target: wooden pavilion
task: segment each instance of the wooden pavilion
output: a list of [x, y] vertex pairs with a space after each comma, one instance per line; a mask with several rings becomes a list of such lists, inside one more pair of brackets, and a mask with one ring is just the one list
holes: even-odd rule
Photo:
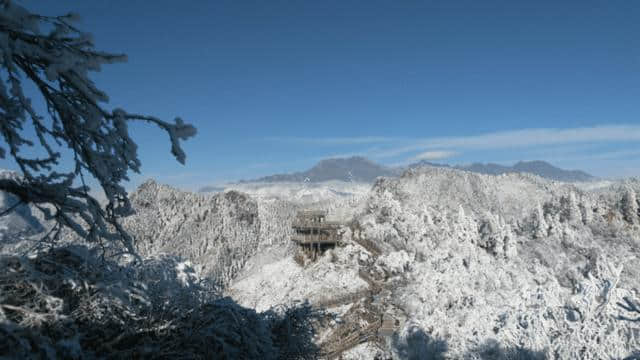
[[335, 247], [339, 241], [338, 231], [343, 224], [339, 222], [325, 220], [327, 216], [327, 211], [311, 210], [298, 212], [292, 224], [294, 230], [294, 234], [291, 239], [300, 246], [307, 255], [314, 259], [326, 249]]

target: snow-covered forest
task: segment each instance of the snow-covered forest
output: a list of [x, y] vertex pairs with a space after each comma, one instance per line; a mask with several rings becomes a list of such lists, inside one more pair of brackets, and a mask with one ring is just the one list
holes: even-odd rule
[[[238, 336], [255, 344], [254, 352], [238, 356], [251, 358], [260, 354], [277, 354], [278, 337], [273, 335], [273, 323], [282, 320], [287, 310], [293, 318], [304, 319], [308, 331], [300, 341], [319, 352], [308, 356], [340, 354], [345, 359], [395, 358], [542, 359], [625, 359], [638, 349], [637, 305], [640, 271], [636, 257], [640, 246], [639, 181], [631, 179], [584, 190], [583, 186], [550, 181], [528, 175], [482, 175], [459, 170], [426, 167], [409, 171], [396, 179], [380, 178], [372, 187], [330, 183], [310, 188], [296, 184], [280, 185], [280, 196], [275, 196], [271, 185], [253, 185], [244, 192], [232, 189], [216, 194], [189, 194], [149, 180], [130, 196], [136, 213], [122, 222], [134, 239], [143, 264], [125, 266], [99, 260], [99, 249], [78, 245], [70, 231], [64, 247], [39, 252], [36, 257], [3, 256], [6, 266], [15, 268], [14, 281], [40, 281], [46, 290], [60, 280], [62, 289], [44, 293], [37, 312], [21, 314], [3, 310], [14, 325], [5, 330], [17, 344], [34, 326], [67, 321], [74, 324], [73, 339], [52, 331], [32, 333], [56, 354], [85, 348], [98, 354], [124, 348], [92, 348], [87, 339], [83, 307], [95, 307], [90, 316], [104, 316], [91, 321], [109, 321], [124, 308], [129, 309], [120, 324], [136, 324], [136, 331], [159, 331], [164, 325], [172, 329], [170, 338], [153, 337], [135, 345], [152, 353], [166, 351], [164, 343], [202, 351], [182, 342], [180, 326], [190, 326], [171, 319], [188, 307], [190, 316], [179, 321], [205, 321], [208, 331], [255, 331]], [[295, 260], [296, 246], [289, 240], [291, 223], [297, 209], [341, 209], [349, 225], [343, 230], [341, 246], [324, 253], [317, 261], [300, 264]], [[394, 336], [367, 336], [383, 314], [391, 314], [398, 322]], [[263, 327], [231, 325], [207, 312], [226, 311]], [[245, 349], [246, 342], [230, 343], [222, 347]], [[25, 305], [34, 300], [21, 297], [10, 302]], [[365, 340], [349, 344], [343, 340], [358, 335]], [[46, 269], [47, 261], [69, 270]], [[67, 301], [77, 306], [68, 314]]]

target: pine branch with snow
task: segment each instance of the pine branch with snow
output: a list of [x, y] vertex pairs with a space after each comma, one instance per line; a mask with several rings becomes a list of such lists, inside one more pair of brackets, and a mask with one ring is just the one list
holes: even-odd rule
[[[184, 164], [186, 156], [179, 143], [197, 134], [196, 129], [178, 118], [172, 123], [150, 116], [135, 114], [121, 109], [109, 110], [103, 105], [108, 101], [108, 95], [99, 89], [90, 78], [89, 74], [100, 70], [102, 65], [125, 61], [127, 56], [102, 52], [95, 49], [91, 36], [72, 25], [78, 17], [74, 14], [51, 17], [34, 14], [10, 0], [0, 0], [0, 146], [0, 158], [11, 158], [22, 173], [19, 179], [0, 179], [0, 190], [16, 195], [22, 203], [36, 205], [45, 215], [46, 219], [70, 228], [87, 241], [107, 240], [112, 244], [119, 241], [126, 252], [134, 252], [133, 240], [118, 223], [118, 218], [131, 214], [133, 210], [122, 182], [129, 180], [130, 170], [139, 174], [140, 166], [136, 145], [127, 126], [132, 122], [146, 122], [161, 128], [170, 136], [171, 152], [180, 163]], [[24, 90], [26, 83], [34, 85], [47, 107], [47, 114], [38, 114]], [[90, 192], [85, 176], [96, 178], [109, 203], [103, 208]], [[61, 165], [65, 157], [72, 161], [72, 169], [66, 169]], [[35, 135], [35, 140], [24, 136], [30, 129]], [[44, 156], [27, 155], [41, 152]]]

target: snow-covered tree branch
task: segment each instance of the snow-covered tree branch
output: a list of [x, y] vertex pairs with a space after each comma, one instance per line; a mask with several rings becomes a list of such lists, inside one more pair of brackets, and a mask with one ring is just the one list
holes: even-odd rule
[[[640, 306], [640, 302], [634, 300], [629, 297], [623, 297], [624, 303], [618, 301], [618, 306], [619, 306], [626, 311], [634, 315], [636, 314], [640, 315]], [[640, 322], [640, 316], [636, 318], [632, 318], [627, 316], [619, 316], [619, 319], [634, 322]]]
[[[149, 116], [130, 113], [122, 109], [108, 110], [102, 105], [108, 101], [108, 96], [95, 85], [89, 77], [90, 72], [99, 71], [102, 65], [126, 60], [125, 55], [111, 54], [95, 50], [91, 36], [72, 26], [77, 17], [73, 14], [52, 17], [33, 14], [9, 0], [0, 0], [0, 158], [11, 158], [23, 174], [19, 179], [0, 179], [0, 190], [16, 195], [21, 202], [35, 205], [45, 213], [45, 217], [70, 228], [89, 241], [104, 239], [119, 241], [126, 251], [133, 252], [132, 240], [122, 229], [117, 219], [132, 213], [132, 208], [122, 183], [127, 180], [129, 171], [139, 172], [141, 164], [137, 154], [137, 145], [130, 137], [128, 123], [134, 121], [143, 121], [157, 126], [166, 131], [171, 143], [171, 152], [179, 162], [184, 164], [186, 156], [179, 143], [197, 134], [196, 129], [178, 118], [172, 123]], [[31, 82], [46, 104], [46, 114], [38, 113], [24, 90], [25, 82]], [[84, 176], [91, 176], [97, 180], [105, 194], [108, 202], [104, 209], [90, 193]], [[63, 156], [69, 156], [72, 165], [70, 169], [63, 169]]]

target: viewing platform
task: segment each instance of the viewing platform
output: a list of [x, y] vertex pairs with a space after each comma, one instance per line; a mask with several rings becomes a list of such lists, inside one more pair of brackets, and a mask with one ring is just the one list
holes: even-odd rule
[[298, 212], [292, 224], [294, 231], [291, 240], [299, 245], [314, 258], [326, 249], [335, 247], [339, 240], [338, 230], [344, 225], [340, 222], [326, 220], [327, 215], [327, 211], [310, 210]]

